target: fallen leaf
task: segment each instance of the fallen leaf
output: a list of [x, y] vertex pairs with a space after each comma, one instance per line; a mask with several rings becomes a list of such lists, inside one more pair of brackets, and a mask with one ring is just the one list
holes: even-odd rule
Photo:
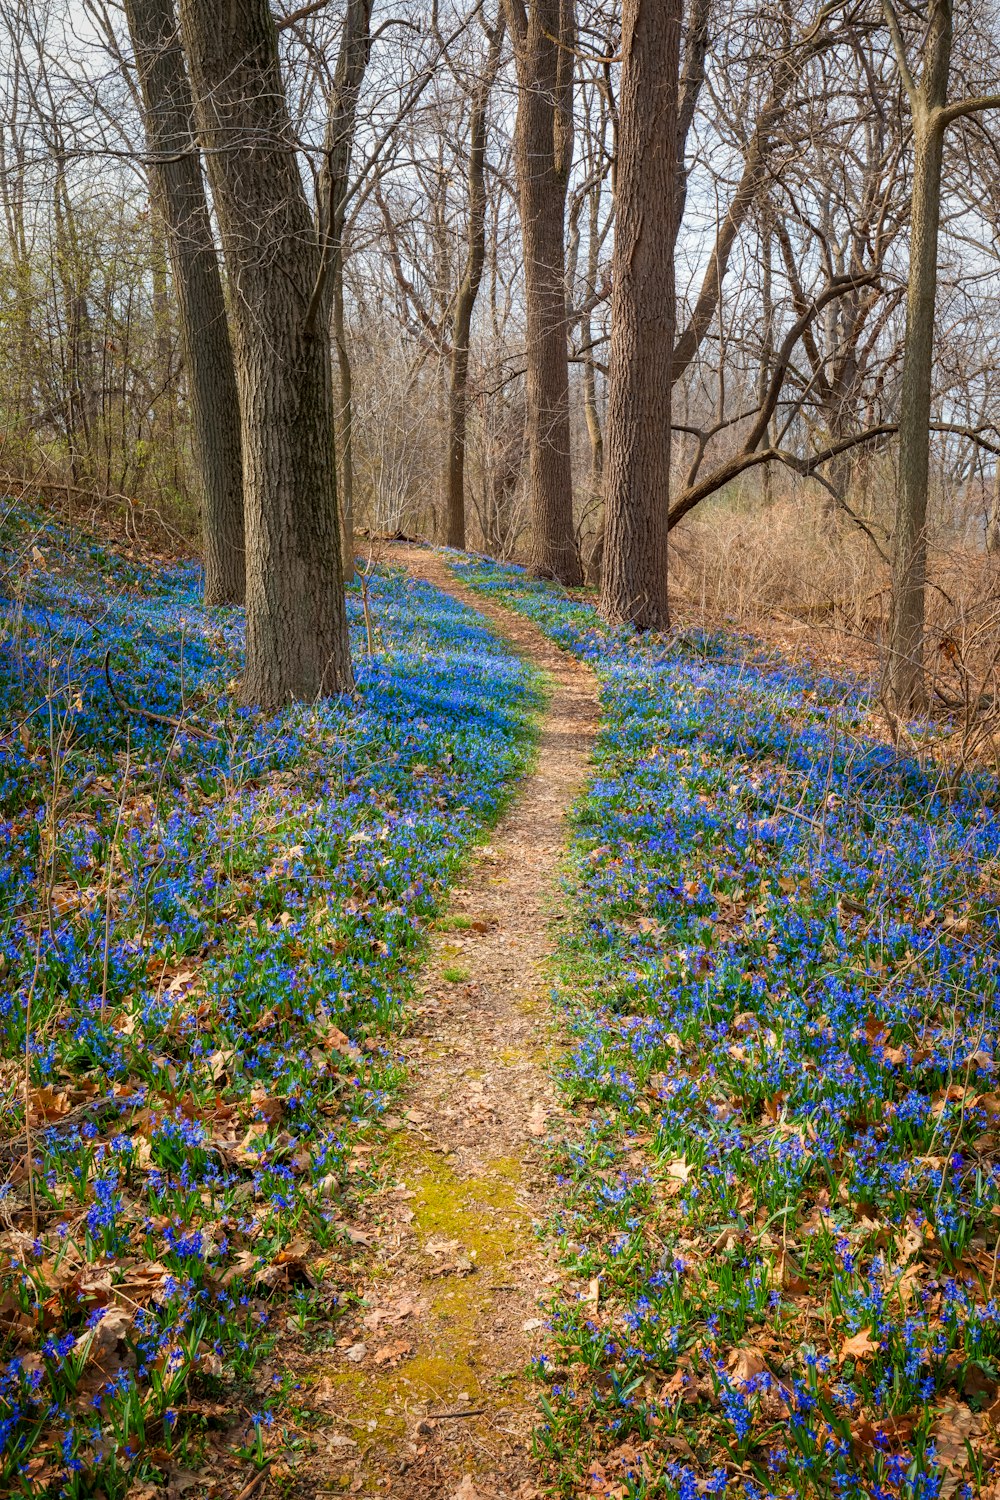
[[[402, 1339], [383, 1346], [374, 1353], [374, 1361], [377, 1366], [393, 1365], [412, 1352], [412, 1344]], [[348, 1351], [348, 1357], [351, 1358], [351, 1351]]]
[[362, 1342], [358, 1342], [351, 1346], [346, 1351], [346, 1358], [352, 1362], [359, 1363], [364, 1359], [367, 1352], [367, 1346]]
[[878, 1351], [879, 1345], [877, 1341], [873, 1341], [868, 1330], [862, 1330], [856, 1334], [845, 1339], [840, 1348], [839, 1359], [841, 1363], [850, 1358], [859, 1361], [870, 1358]]
[[537, 1101], [533, 1106], [528, 1119], [528, 1130], [530, 1135], [537, 1138], [545, 1135], [547, 1127], [547, 1112], [543, 1103]]
[[756, 1376], [768, 1371], [767, 1361], [760, 1349], [751, 1345], [734, 1351], [730, 1358], [728, 1368], [736, 1386], [742, 1386], [748, 1383]]
[[865, 1019], [865, 1038], [868, 1046], [873, 1047], [878, 1045], [887, 1033], [888, 1029], [886, 1022], [870, 1015]]
[[[970, 1461], [969, 1446], [975, 1453], [982, 1426], [979, 1418], [965, 1403], [955, 1403], [939, 1410], [930, 1432], [935, 1445], [938, 1465], [953, 1474], [969, 1467]], [[956, 1485], [947, 1483], [941, 1493], [952, 1493]]]

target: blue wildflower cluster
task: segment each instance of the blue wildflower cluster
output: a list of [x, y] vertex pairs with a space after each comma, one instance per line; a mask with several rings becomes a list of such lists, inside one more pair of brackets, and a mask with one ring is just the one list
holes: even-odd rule
[[568, 1095], [592, 1111], [588, 1127], [560, 1164], [565, 1194], [558, 1227], [569, 1263], [592, 1290], [552, 1314], [558, 1379], [546, 1396], [541, 1442], [564, 1474], [608, 1495], [905, 1496], [992, 1493], [999, 1453], [1000, 1282], [1000, 1089], [998, 1085], [1000, 833], [997, 782], [894, 750], [864, 730], [872, 721], [863, 689], [772, 659], [751, 643], [697, 633], [667, 643], [605, 629], [590, 606], [505, 566], [454, 562], [467, 583], [525, 614], [600, 673], [603, 711], [596, 775], [579, 808], [571, 872], [574, 920], [563, 945], [560, 993], [575, 1040], [562, 1076]]
[[285, 1289], [314, 1289], [333, 1305], [348, 1222], [366, 1182], [366, 1144], [403, 1074], [395, 1042], [427, 921], [471, 840], [496, 815], [527, 758], [536, 693], [529, 671], [465, 609], [431, 588], [381, 570], [370, 582], [371, 655], [358, 597], [349, 599], [359, 684], [356, 700], [297, 707], [267, 718], [234, 704], [243, 626], [241, 612], [203, 609], [194, 566], [149, 567], [40, 517], [19, 517], [2, 538], [0, 624], [0, 812], [6, 856], [0, 880], [0, 1080], [5, 1094], [0, 1230], [0, 1491], [118, 1496], [180, 1443], [200, 1399], [218, 1395], [267, 1348], [273, 1304]]

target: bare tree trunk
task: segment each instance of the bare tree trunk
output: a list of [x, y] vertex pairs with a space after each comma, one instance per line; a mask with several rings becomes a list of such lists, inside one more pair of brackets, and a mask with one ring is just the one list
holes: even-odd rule
[[203, 521], [206, 604], [242, 604], [245, 594], [245, 546], [239, 401], [222, 282], [211, 227], [194, 130], [193, 101], [178, 35], [174, 0], [125, 0], [144, 104], [146, 137], [151, 158], [150, 185], [164, 225], [179, 308], [195, 446], [203, 487]]
[[535, 574], [575, 586], [582, 582], [582, 569], [575, 541], [570, 437], [565, 245], [565, 207], [573, 144], [573, 82], [575, 27], [572, 0], [504, 0], [508, 26], [513, 37], [519, 89], [515, 135], [515, 154], [523, 240], [527, 337], [526, 378], [532, 544], [531, 565]]
[[987, 553], [994, 556], [1000, 552], [1000, 459], [996, 460], [994, 471], [993, 490], [986, 520], [985, 537], [985, 545]]
[[621, 81], [607, 438], [607, 468], [601, 608], [609, 622], [660, 631], [669, 627], [667, 541], [671, 456], [671, 373], [675, 328], [673, 245], [677, 179], [678, 81], [683, 0], [663, 0], [663, 4], [624, 0]]
[[243, 693], [245, 701], [269, 707], [349, 690], [353, 684], [342, 579], [336, 485], [334, 410], [323, 258], [299, 173], [292, 126], [279, 65], [275, 24], [266, 0], [181, 0], [182, 31], [231, 287], [234, 344], [242, 417], [247, 547], [247, 659]]
[[332, 282], [334, 333], [339, 379], [340, 485], [340, 516], [343, 535], [342, 555], [344, 576], [348, 581], [354, 577], [353, 431], [352, 371], [344, 318], [343, 239], [349, 188], [349, 174], [360, 90], [371, 55], [371, 18], [374, 0], [349, 0], [329, 98], [324, 163], [318, 187], [319, 220], [324, 268], [328, 268]]
[[[774, 308], [772, 284], [773, 269], [772, 260], [772, 238], [771, 217], [774, 210], [768, 201], [762, 207], [760, 217], [762, 337], [760, 362], [758, 369], [757, 396], [759, 408], [764, 406], [769, 385], [774, 353]], [[761, 500], [764, 506], [770, 506], [773, 497], [771, 464], [763, 464]], [[774, 445], [773, 423], [761, 438], [761, 445], [767, 448]]]
[[340, 514], [343, 536], [343, 574], [345, 582], [353, 581], [355, 573], [354, 544], [354, 467], [353, 444], [353, 372], [346, 330], [344, 300], [343, 253], [338, 245], [332, 271], [333, 329], [338, 375], [338, 422], [339, 442], [338, 469]]
[[[588, 310], [581, 324], [581, 344], [584, 352], [583, 367], [583, 394], [584, 412], [591, 452], [591, 483], [594, 494], [599, 494], [603, 486], [604, 466], [604, 439], [597, 397], [596, 372], [593, 349], [594, 343], [592, 316]], [[589, 227], [587, 273], [587, 297], [592, 298], [596, 291], [599, 255], [599, 225], [600, 187], [594, 187], [589, 194]]]
[[[943, 148], [945, 121], [942, 111], [947, 98], [952, 39], [951, 0], [932, 0], [923, 46], [924, 67], [920, 83], [910, 88], [914, 155], [910, 219], [911, 229], [899, 430], [899, 450], [893, 554], [892, 614], [890, 627], [889, 688], [894, 707], [901, 712], [921, 709], [926, 701], [924, 671], [925, 592], [927, 556], [926, 526], [934, 348], [934, 327]], [[896, 52], [902, 56], [900, 40]]]
[[472, 317], [480, 286], [485, 258], [485, 221], [486, 209], [485, 164], [487, 113], [489, 96], [499, 68], [504, 27], [502, 11], [489, 37], [489, 51], [486, 66], [480, 77], [472, 100], [469, 133], [467, 248], [464, 271], [455, 302], [452, 327], [452, 345], [448, 397], [447, 484], [447, 545], [461, 549], [466, 545], [465, 520], [465, 471], [469, 351]]

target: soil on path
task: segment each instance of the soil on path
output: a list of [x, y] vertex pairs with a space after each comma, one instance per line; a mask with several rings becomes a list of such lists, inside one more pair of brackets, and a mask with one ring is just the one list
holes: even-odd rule
[[546, 1063], [558, 1044], [548, 1000], [551, 979], [546, 970], [561, 913], [560, 865], [566, 844], [566, 814], [585, 781], [597, 718], [597, 691], [591, 671], [554, 647], [533, 624], [486, 602], [456, 581], [441, 557], [424, 548], [395, 546], [384, 557], [473, 606], [546, 676], [550, 696], [542, 720], [536, 762], [507, 813], [469, 865], [433, 935], [414, 1027], [404, 1042], [411, 1076], [390, 1150], [390, 1179], [371, 1207], [372, 1247], [366, 1254], [364, 1305], [348, 1323], [333, 1356], [325, 1355], [310, 1396], [319, 1398], [330, 1420], [315, 1436], [329, 1454], [328, 1476], [320, 1492], [494, 1500], [535, 1495], [531, 1437], [537, 1411], [537, 1390], [523, 1373], [542, 1346], [541, 1304], [563, 1278], [533, 1229], [552, 1211], [552, 1181], [545, 1163], [545, 1145], [560, 1128], [560, 1109]]

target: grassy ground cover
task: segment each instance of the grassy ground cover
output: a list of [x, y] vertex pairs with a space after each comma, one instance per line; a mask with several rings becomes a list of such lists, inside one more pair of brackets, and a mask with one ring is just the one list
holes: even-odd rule
[[560, 1164], [565, 1202], [557, 1226], [569, 1265], [589, 1281], [589, 1297], [555, 1309], [540, 1444], [565, 1492], [620, 1496], [908, 1496], [995, 1493], [998, 1446], [1000, 1103], [997, 1076], [1000, 844], [996, 782], [957, 776], [864, 736], [864, 691], [766, 658], [749, 643], [700, 635], [649, 643], [604, 630], [589, 606], [511, 569], [475, 562], [457, 567], [464, 581], [532, 618], [568, 649], [590, 660], [602, 679], [603, 716], [596, 776], [579, 809], [570, 873], [577, 915], [563, 944], [559, 990], [576, 1040], [562, 1075], [567, 1094], [592, 1112], [589, 1127]]
[[[129, 1485], [181, 1462], [196, 1466], [205, 1423], [239, 1410], [250, 1373], [288, 1316], [335, 1320], [342, 1255], [380, 1117], [403, 1072], [394, 1047], [427, 920], [471, 841], [495, 817], [528, 756], [536, 689], [529, 672], [460, 605], [395, 573], [379, 574], [370, 583], [370, 638], [353, 594], [358, 699], [263, 718], [233, 705], [243, 617], [200, 607], [193, 567], [152, 568], [42, 520], [33, 529], [8, 521], [0, 567], [0, 812], [5, 854], [0, 883], [0, 1490], [5, 1493], [123, 1496]], [[260, 1409], [246, 1421], [242, 1454], [262, 1459], [269, 1413]]]

